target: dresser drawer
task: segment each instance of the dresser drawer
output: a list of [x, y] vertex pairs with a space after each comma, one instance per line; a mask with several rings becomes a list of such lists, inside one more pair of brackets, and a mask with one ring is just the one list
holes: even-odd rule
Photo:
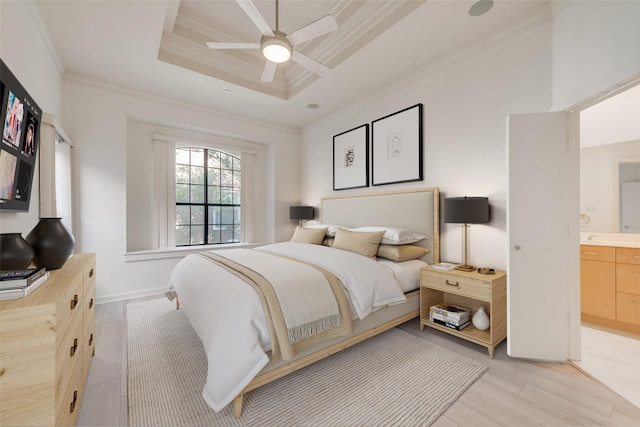
[[621, 322], [628, 323], [636, 325], [640, 325], [640, 296], [618, 292], [617, 295], [617, 320]]
[[78, 371], [82, 372], [83, 346], [84, 339], [83, 338], [84, 326], [82, 320], [82, 314], [73, 317], [73, 321], [61, 344], [57, 349], [55, 365], [56, 367], [56, 406], [59, 406], [66, 390], [70, 383], [72, 375]]
[[64, 333], [68, 328], [72, 318], [75, 314], [82, 311], [83, 289], [83, 277], [81, 274], [77, 274], [63, 296], [57, 301], [56, 310], [56, 338], [59, 345], [63, 337]]
[[616, 248], [607, 246], [581, 245], [580, 256], [580, 260], [591, 260], [612, 262], [616, 262]]
[[616, 262], [618, 263], [633, 264], [640, 265], [640, 248], [622, 248], [618, 247], [616, 250]]
[[431, 289], [435, 289], [453, 294], [458, 294], [482, 300], [490, 300], [492, 289], [491, 282], [458, 276], [454, 276], [450, 274], [441, 274], [436, 272], [422, 270], [421, 284]]
[[56, 426], [75, 426], [80, 408], [81, 399], [83, 388], [83, 374], [82, 369], [77, 369], [70, 373], [70, 380], [67, 388], [61, 395], [57, 402], [56, 419]]

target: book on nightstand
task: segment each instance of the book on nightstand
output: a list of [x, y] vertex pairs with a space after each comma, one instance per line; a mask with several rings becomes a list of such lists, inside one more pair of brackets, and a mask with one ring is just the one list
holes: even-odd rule
[[432, 268], [437, 270], [444, 271], [450, 271], [455, 269], [459, 264], [450, 263], [446, 262], [442, 262], [438, 263], [432, 264]]
[[431, 321], [437, 324], [439, 324], [451, 329], [457, 330], [461, 330], [465, 328], [472, 323], [468, 320], [462, 324], [459, 325], [445, 321], [435, 318], [430, 318]]

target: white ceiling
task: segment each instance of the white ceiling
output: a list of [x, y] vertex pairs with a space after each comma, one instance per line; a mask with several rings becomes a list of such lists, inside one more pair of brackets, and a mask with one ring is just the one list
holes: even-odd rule
[[[213, 52], [202, 44], [207, 40], [257, 42], [260, 34], [234, 0], [154, 0], [91, 0], [39, 0], [37, 5], [66, 76], [91, 80], [126, 89], [241, 115], [263, 121], [301, 128], [322, 118], [358, 99], [398, 81], [417, 70], [432, 65], [453, 52], [470, 48], [495, 33], [516, 24], [548, 4], [550, 0], [497, 0], [488, 14], [473, 18], [467, 13], [474, 0], [281, 0], [280, 5], [280, 29], [291, 32], [331, 12], [339, 23], [338, 31], [301, 45], [303, 52], [333, 68], [328, 76], [319, 77], [296, 65], [280, 66], [274, 83], [265, 86], [260, 80], [263, 63], [258, 52]], [[256, 5], [270, 25], [274, 22], [274, 0], [256, 0]], [[320, 105], [315, 111], [305, 106], [313, 103]]]

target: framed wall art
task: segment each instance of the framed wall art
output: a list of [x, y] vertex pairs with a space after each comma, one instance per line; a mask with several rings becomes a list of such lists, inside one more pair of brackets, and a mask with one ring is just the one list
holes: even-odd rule
[[368, 187], [369, 183], [369, 124], [363, 125], [336, 135], [333, 138], [333, 190], [340, 190], [364, 187]]
[[372, 122], [372, 186], [423, 180], [423, 141], [422, 124], [423, 106], [421, 103], [376, 120]]

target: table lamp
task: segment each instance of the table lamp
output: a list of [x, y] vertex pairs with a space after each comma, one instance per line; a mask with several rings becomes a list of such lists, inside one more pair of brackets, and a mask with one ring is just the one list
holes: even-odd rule
[[302, 224], [302, 220], [309, 220], [314, 218], [314, 208], [311, 206], [290, 206], [290, 220], [298, 220], [300, 225]]
[[463, 253], [463, 264], [455, 268], [463, 271], [471, 271], [476, 268], [468, 263], [468, 242], [469, 224], [480, 224], [489, 222], [489, 209], [488, 198], [484, 197], [468, 197], [463, 197], [445, 198], [445, 206], [444, 223], [463, 223], [464, 252]]

